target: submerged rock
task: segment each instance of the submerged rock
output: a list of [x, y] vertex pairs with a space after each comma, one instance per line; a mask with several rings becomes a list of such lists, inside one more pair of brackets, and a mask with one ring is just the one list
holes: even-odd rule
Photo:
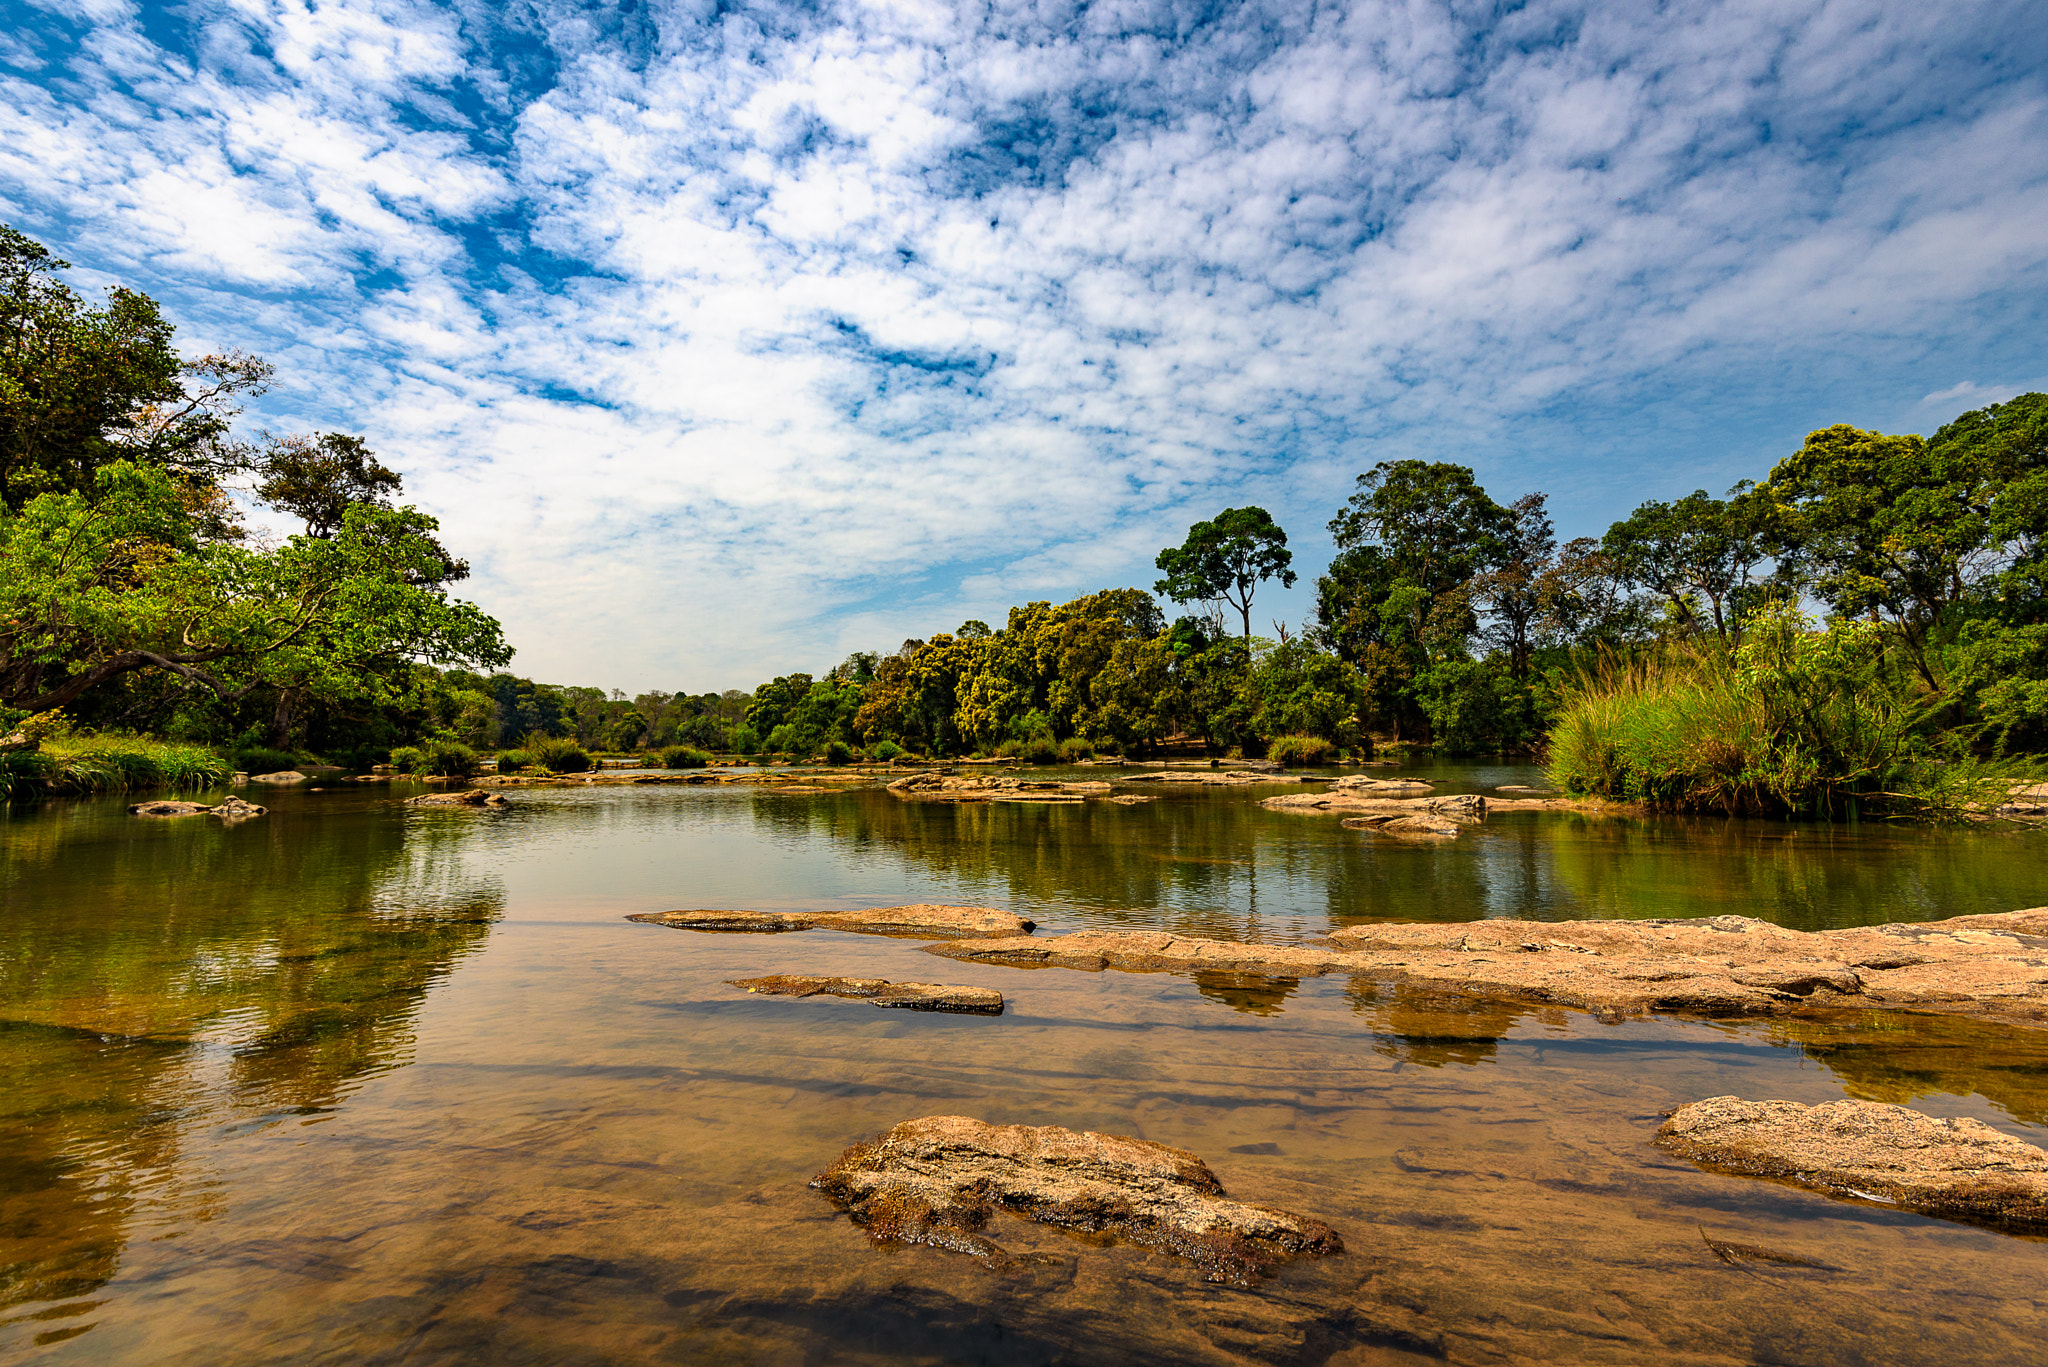
[[186, 801], [159, 800], [130, 805], [127, 810], [130, 815], [154, 818], [170, 818], [197, 815], [212, 815], [230, 823], [264, 815], [268, 809], [260, 805], [250, 803], [236, 796], [228, 796], [220, 804], [210, 805]]
[[248, 781], [258, 783], [275, 783], [280, 784], [301, 782], [307, 779], [308, 775], [295, 769], [250, 776]]
[[1051, 1127], [999, 1126], [960, 1116], [933, 1116], [901, 1123], [872, 1143], [853, 1146], [811, 1183], [877, 1242], [920, 1243], [968, 1253], [1002, 1267], [1012, 1260], [982, 1233], [999, 1208], [1082, 1234], [1108, 1235], [1190, 1259], [1213, 1281], [1248, 1288], [1281, 1261], [1343, 1252], [1342, 1240], [1322, 1223], [1278, 1210], [1230, 1200], [1209, 1168], [1193, 1153], [1145, 1140]]
[[1971, 1119], [1939, 1119], [1895, 1105], [1848, 1100], [1810, 1106], [1783, 1100], [1749, 1101], [1725, 1095], [1683, 1106], [1657, 1131], [1656, 1144], [1674, 1154], [1735, 1173], [1781, 1179], [1832, 1195], [1893, 1204], [1929, 1215], [2032, 1232], [2048, 1231], [2048, 1152]]
[[1344, 828], [1364, 830], [1417, 842], [1432, 842], [1456, 840], [1462, 832], [1462, 824], [1456, 820], [1430, 813], [1397, 816], [1381, 815], [1349, 817], [1342, 822]]
[[1114, 968], [1130, 971], [1234, 971], [1271, 972], [1297, 976], [1318, 976], [1349, 961], [1345, 954], [1324, 948], [1246, 944], [1152, 931], [1085, 931], [1051, 937], [1017, 937], [955, 941], [926, 947], [928, 952], [957, 960], [1027, 967], [1064, 967], [1092, 971]]
[[826, 976], [774, 975], [756, 978], [728, 980], [729, 984], [753, 993], [804, 998], [819, 995], [866, 1000], [875, 1006], [951, 1013], [1001, 1015], [1005, 1004], [1001, 992], [986, 988]]
[[1035, 927], [1029, 919], [991, 907], [915, 904], [906, 906], [831, 912], [781, 912], [719, 909], [683, 910], [629, 915], [626, 920], [697, 931], [770, 933], [820, 929], [909, 937], [1002, 935], [1022, 937]]
[[465, 806], [478, 807], [503, 807], [509, 805], [507, 799], [501, 794], [479, 789], [473, 789], [461, 792], [425, 794], [406, 799], [404, 805], [443, 807]]

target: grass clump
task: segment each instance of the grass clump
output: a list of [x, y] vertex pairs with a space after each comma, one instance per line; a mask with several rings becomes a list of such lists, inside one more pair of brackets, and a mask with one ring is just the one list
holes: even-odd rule
[[1080, 760], [1094, 758], [1096, 751], [1094, 745], [1082, 737], [1072, 737], [1059, 743], [1057, 749], [1057, 757], [1061, 762], [1070, 763]]
[[231, 760], [236, 770], [254, 775], [283, 772], [295, 770], [299, 762], [297, 756], [287, 751], [258, 746], [242, 748], [235, 753]]
[[1038, 734], [1023, 743], [1023, 757], [1032, 764], [1053, 764], [1061, 758], [1059, 748], [1050, 735]]
[[850, 763], [854, 757], [852, 749], [845, 741], [836, 739], [827, 743], [822, 754], [828, 765], [844, 765]]
[[497, 769], [500, 774], [516, 773], [529, 767], [534, 763], [531, 755], [527, 750], [514, 748], [499, 751], [497, 755]]
[[38, 750], [0, 754], [0, 795], [11, 801], [51, 794], [85, 794], [123, 792], [157, 788], [200, 789], [223, 786], [233, 774], [227, 758], [208, 747], [123, 733], [107, 733], [91, 735], [53, 734], [42, 740]]
[[1761, 609], [1747, 620], [1741, 644], [1733, 648], [1675, 648], [1627, 662], [1610, 656], [1566, 688], [1549, 741], [1551, 782], [1565, 793], [1638, 801], [1667, 810], [1838, 818], [1869, 812], [1953, 819], [1997, 806], [2018, 786], [2040, 779], [2040, 762], [2032, 759], [1987, 759], [1970, 755], [1935, 724], [1943, 699], [1931, 699], [1885, 650], [1880, 630], [1867, 622], [1837, 621], [1817, 632], [1794, 607], [1780, 604]]
[[1283, 765], [1295, 767], [1319, 765], [1329, 762], [1336, 750], [1333, 742], [1319, 736], [1294, 734], [1275, 737], [1267, 745], [1267, 757]]
[[420, 748], [424, 767], [415, 771], [455, 778], [469, 777], [478, 770], [478, 756], [471, 747], [456, 741], [445, 739], [436, 739], [423, 742]]
[[893, 741], [883, 740], [869, 748], [869, 754], [874, 760], [888, 762], [906, 753], [902, 746]]
[[592, 768], [592, 758], [574, 738], [549, 736], [535, 731], [526, 738], [523, 747], [530, 755], [533, 764], [557, 774], [586, 772]]
[[661, 767], [673, 769], [703, 768], [709, 763], [710, 755], [704, 751], [684, 744], [662, 748], [656, 757]]

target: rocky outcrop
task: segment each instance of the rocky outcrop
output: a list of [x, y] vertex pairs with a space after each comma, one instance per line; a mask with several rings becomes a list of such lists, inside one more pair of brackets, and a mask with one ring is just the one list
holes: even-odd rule
[[1364, 830], [1412, 842], [1433, 843], [1456, 840], [1462, 832], [1464, 824], [1450, 818], [1426, 812], [1410, 815], [1377, 815], [1346, 818], [1342, 824], [1347, 829]]
[[289, 770], [249, 776], [248, 781], [256, 783], [281, 784], [295, 783], [305, 781], [309, 776], [297, 770]]
[[905, 906], [830, 912], [785, 912], [709, 909], [633, 914], [627, 920], [689, 930], [716, 932], [769, 933], [824, 929], [912, 938], [997, 935], [1007, 938], [1023, 937], [1035, 927], [1029, 919], [990, 907], [917, 904]]
[[896, 797], [909, 800], [951, 802], [1079, 803], [1092, 796], [1107, 796], [1112, 786], [1104, 781], [1070, 781], [1025, 779], [1010, 775], [966, 774], [928, 771], [903, 777], [886, 785], [886, 790]]
[[1399, 778], [1383, 779], [1368, 775], [1347, 775], [1336, 780], [1334, 786], [1337, 791], [1358, 796], [1383, 797], [1409, 797], [1433, 793], [1435, 785], [1428, 781], [1412, 778]]
[[1053, 1127], [991, 1125], [961, 1116], [933, 1116], [901, 1123], [872, 1143], [853, 1146], [810, 1184], [864, 1228], [873, 1242], [924, 1244], [964, 1252], [1003, 1267], [1011, 1258], [983, 1233], [1000, 1209], [1084, 1235], [1113, 1237], [1189, 1259], [1212, 1281], [1248, 1288], [1281, 1261], [1343, 1252], [1342, 1240], [1324, 1224], [1286, 1212], [1230, 1200], [1211, 1170], [1196, 1155], [1157, 1142]]
[[1158, 772], [1120, 775], [1116, 781], [1123, 784], [1136, 783], [1151, 783], [1233, 787], [1328, 781], [1315, 776], [1306, 776], [1262, 770], [1229, 769], [1212, 771], [1196, 770], [1166, 770]]
[[1113, 968], [1131, 971], [1249, 971], [1314, 977], [1350, 962], [1346, 954], [1320, 947], [1245, 944], [1153, 931], [1085, 931], [1050, 937], [978, 939], [928, 946], [927, 952], [962, 961], [1029, 967], [1061, 967], [1092, 971]]
[[230, 823], [264, 815], [268, 809], [231, 795], [218, 804], [211, 805], [185, 801], [160, 800], [130, 805], [127, 810], [130, 815], [154, 818], [171, 818], [195, 815], [211, 815]]
[[1780, 1179], [1836, 1196], [1900, 1206], [1924, 1214], [2034, 1233], [2048, 1232], [2048, 1152], [1970, 1119], [1938, 1119], [1899, 1106], [1849, 1100], [1809, 1106], [1783, 1100], [1749, 1101], [1725, 1095], [1683, 1106], [1657, 1131], [1656, 1144], [1674, 1154], [1732, 1173]]
[[1305, 977], [1339, 971], [1469, 994], [1580, 1008], [1613, 1019], [1664, 1011], [1711, 1015], [1783, 1015], [1813, 1009], [1878, 1009], [1938, 1012], [2048, 1029], [2048, 908], [1943, 921], [1809, 933], [1780, 928], [1751, 918], [1546, 923], [1513, 921], [1359, 926], [1335, 932], [1326, 947], [1246, 944], [1151, 932], [1082, 932], [1054, 937], [970, 939], [928, 947], [930, 952], [965, 961], [1034, 966], [1194, 973], [1213, 969]]
[[405, 799], [405, 805], [427, 807], [503, 807], [509, 805], [507, 799], [501, 794], [479, 789], [472, 789], [462, 792], [427, 794]]
[[995, 989], [842, 977], [777, 975], [727, 981], [751, 993], [802, 998], [821, 995], [866, 1000], [878, 1007], [965, 1014], [1002, 1015], [1004, 1005], [1002, 994]]

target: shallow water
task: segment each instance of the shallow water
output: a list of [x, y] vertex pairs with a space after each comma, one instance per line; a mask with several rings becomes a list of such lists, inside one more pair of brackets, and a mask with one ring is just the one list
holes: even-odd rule
[[[2047, 901], [2048, 844], [2006, 833], [1508, 814], [1449, 846], [1408, 847], [1255, 805], [1259, 791], [1173, 792], [1143, 807], [902, 804], [878, 791], [801, 796], [729, 788], [523, 790], [506, 811], [407, 811], [382, 787], [264, 794], [272, 814], [241, 826], [132, 820], [111, 800], [12, 810], [5, 819], [0, 992], [0, 1360], [62, 1363], [427, 1362], [2006, 1362], [2038, 1360], [2048, 1244], [1697, 1170], [1648, 1146], [1661, 1111], [1704, 1096], [1892, 1099], [2048, 1143], [2048, 1038], [1907, 1014], [1733, 1024], [1661, 1019], [1630, 1024], [1350, 981], [1030, 971], [933, 959], [912, 942], [840, 935], [714, 936], [625, 923], [624, 914], [679, 906], [793, 908], [954, 901], [1014, 907], [1050, 930], [1139, 926], [1288, 943], [1362, 920], [1751, 914], [1806, 928], [2006, 910]], [[846, 1146], [908, 1117], [945, 1113], [1138, 1134], [1202, 1154], [1234, 1196], [1313, 1215], [1344, 1235], [1346, 1255], [1290, 1268], [1251, 1293], [1210, 1286], [1175, 1259], [1005, 1219], [998, 1241], [1059, 1259], [1008, 1279], [942, 1250], [878, 1250], [804, 1185]], [[743, 995], [723, 979], [784, 970], [995, 985], [1011, 1002], [1000, 1019], [961, 1018]], [[1706, 1238], [1769, 1246], [1826, 1266], [1723, 1263]], [[1528, 770], [1443, 770], [1448, 787], [1538, 781]]]

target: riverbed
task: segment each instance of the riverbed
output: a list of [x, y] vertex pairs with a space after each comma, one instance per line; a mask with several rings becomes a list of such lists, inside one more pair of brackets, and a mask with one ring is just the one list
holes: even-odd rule
[[[911, 941], [836, 934], [709, 935], [626, 922], [627, 914], [693, 906], [813, 911], [936, 901], [1000, 906], [1059, 931], [1133, 928], [1288, 944], [1368, 921], [1752, 915], [1804, 930], [2001, 911], [2048, 901], [2048, 843], [2034, 833], [1535, 813], [1499, 814], [1450, 845], [1411, 846], [1256, 804], [1282, 787], [1176, 792], [1144, 805], [909, 804], [877, 790], [786, 795], [746, 788], [608, 787], [517, 790], [504, 810], [406, 809], [401, 786], [264, 792], [271, 813], [246, 824], [132, 819], [117, 800], [53, 803], [6, 813], [0, 982], [0, 1361], [65, 1363], [1582, 1362], [1999, 1363], [2037, 1360], [2048, 1322], [2048, 1243], [1695, 1169], [1649, 1144], [1664, 1111], [1709, 1095], [1894, 1101], [2048, 1144], [2048, 1038], [1972, 1022], [1894, 1013], [1730, 1023], [1661, 1018], [1604, 1025], [1585, 1015], [1350, 981], [1030, 970], [938, 960]], [[1005, 1216], [999, 1241], [1046, 1257], [1005, 1275], [938, 1248], [877, 1248], [805, 1184], [854, 1142], [933, 1113], [1139, 1135], [1201, 1154], [1234, 1197], [1301, 1212], [1338, 1230], [1345, 1254], [1290, 1266], [1253, 1291], [1217, 1286], [1167, 1254], [1083, 1240]], [[724, 980], [787, 971], [995, 986], [1008, 1008], [994, 1019], [877, 1010], [862, 1001], [749, 997]], [[1541, 782], [1532, 769], [1449, 766], [1427, 773], [1449, 791]], [[1709, 1241], [1760, 1246], [1816, 1265], [1722, 1258]]]

